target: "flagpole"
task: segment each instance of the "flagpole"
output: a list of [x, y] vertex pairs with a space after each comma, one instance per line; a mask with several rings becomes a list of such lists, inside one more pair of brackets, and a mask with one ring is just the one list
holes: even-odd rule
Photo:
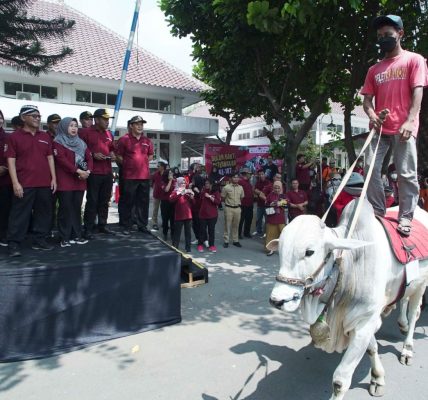
[[125, 87], [127, 71], [128, 71], [129, 63], [131, 55], [132, 47], [140, 11], [141, 0], [136, 0], [136, 2], [134, 14], [128, 41], [127, 49], [126, 49], [121, 78], [120, 85], [117, 96], [116, 100], [113, 120], [111, 128], [113, 135], [116, 135], [116, 129], [118, 118], [118, 116], [122, 100], [124, 88]]

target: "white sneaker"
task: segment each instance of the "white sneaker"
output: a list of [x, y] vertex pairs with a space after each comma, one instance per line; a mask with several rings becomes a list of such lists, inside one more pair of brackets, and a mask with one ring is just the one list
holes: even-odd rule
[[195, 245], [193, 244], [198, 244], [198, 240], [196, 238], [195, 240], [190, 243], [192, 244]]
[[209, 248], [209, 243], [207, 239], [206, 241], [203, 242], [205, 243], [203, 243], [206, 248]]

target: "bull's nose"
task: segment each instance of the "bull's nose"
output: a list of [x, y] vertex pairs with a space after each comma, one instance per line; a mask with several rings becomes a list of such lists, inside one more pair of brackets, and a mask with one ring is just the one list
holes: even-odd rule
[[272, 298], [269, 299], [270, 304], [278, 309], [281, 309], [282, 305], [283, 307], [284, 301], [285, 300], [275, 300]]

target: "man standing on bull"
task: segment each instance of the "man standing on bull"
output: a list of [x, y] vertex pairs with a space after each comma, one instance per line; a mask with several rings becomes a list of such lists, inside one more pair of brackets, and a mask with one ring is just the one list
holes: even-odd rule
[[[381, 170], [383, 161], [390, 147], [393, 149], [393, 159], [397, 169], [399, 192], [399, 224], [397, 229], [402, 235], [409, 236], [411, 232], [411, 223], [418, 198], [416, 136], [418, 131], [419, 121], [419, 114], [424, 87], [428, 85], [428, 74], [426, 61], [421, 55], [404, 50], [401, 46], [401, 40], [404, 34], [403, 23], [400, 17], [395, 15], [378, 16], [372, 24], [377, 33], [378, 44], [385, 57], [369, 69], [361, 92], [364, 96], [364, 109], [370, 120], [370, 125], [379, 131], [382, 124], [382, 135], [376, 157], [373, 172], [368, 189], [367, 196], [377, 215], [384, 216], [386, 211], [384, 190], [381, 178]], [[373, 140], [366, 162], [370, 165], [377, 140]], [[379, 113], [386, 108], [390, 112], [384, 121], [379, 117]]]

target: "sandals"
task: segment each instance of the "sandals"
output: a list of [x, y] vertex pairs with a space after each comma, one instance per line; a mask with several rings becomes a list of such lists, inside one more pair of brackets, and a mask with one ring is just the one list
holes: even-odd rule
[[397, 231], [402, 235], [407, 237], [410, 236], [411, 232], [411, 220], [410, 220], [406, 218], [400, 218], [399, 223], [397, 227]]

